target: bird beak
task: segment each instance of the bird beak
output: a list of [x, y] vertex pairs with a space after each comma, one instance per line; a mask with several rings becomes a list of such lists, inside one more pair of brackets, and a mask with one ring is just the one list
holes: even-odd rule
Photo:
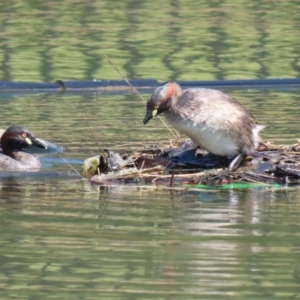
[[25, 139], [28, 145], [34, 146], [40, 148], [47, 149], [47, 146], [38, 139], [36, 138], [31, 138], [31, 139], [27, 137], [26, 139]]
[[152, 110], [154, 111], [147, 111], [146, 115], [143, 121], [144, 126], [149, 120], [150, 120], [158, 114], [158, 110], [156, 109]]
[[152, 112], [148, 111], [145, 116], [143, 121], [143, 125], [144, 125], [153, 118]]

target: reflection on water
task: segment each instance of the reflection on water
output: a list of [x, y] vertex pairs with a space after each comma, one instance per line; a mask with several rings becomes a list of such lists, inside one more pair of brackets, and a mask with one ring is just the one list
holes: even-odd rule
[[299, 246], [296, 241], [299, 236], [298, 225], [298, 191], [288, 190], [273, 190], [223, 191], [219, 193], [172, 193], [144, 190], [140, 188], [102, 188], [94, 187], [84, 181], [72, 180], [63, 181], [47, 180], [29, 184], [25, 177], [21, 185], [10, 180], [2, 182], [0, 209], [2, 222], [1, 231], [1, 296], [6, 299], [15, 292], [25, 298], [57, 297], [65, 298], [72, 295], [72, 299], [99, 299], [99, 292], [105, 298], [144, 298], [182, 299], [217, 298], [228, 299], [233, 296], [239, 299], [289, 297], [298, 295], [298, 264]]
[[[299, 253], [298, 190], [286, 189], [259, 188], [248, 190], [233, 190], [188, 192], [180, 192], [120, 186], [106, 188], [94, 186], [78, 177], [60, 156], [54, 153], [39, 156], [44, 169], [38, 173], [2, 173], [0, 177], [0, 217], [1, 221], [0, 262], [0, 298], [7, 299], [11, 297], [30, 299], [50, 298], [99, 299], [99, 295], [105, 299], [182, 299], [217, 298], [258, 299], [298, 297]], [[98, 143], [104, 148], [129, 151], [145, 144], [159, 143], [167, 144], [171, 136], [157, 118], [146, 127], [141, 125], [146, 105], [136, 96], [101, 94], [69, 95], [26, 95], [1, 99], [1, 112], [7, 121], [2, 123], [3, 129], [13, 124], [21, 124], [34, 131], [36, 136], [65, 147], [65, 151], [61, 155], [79, 171], [84, 159], [100, 151], [86, 123], [90, 126]], [[295, 143], [298, 131], [297, 91], [240, 90], [226, 91], [239, 100], [254, 113], [259, 123], [267, 125], [262, 136], [266, 139], [281, 142]], [[278, 110], [278, 100], [282, 104]]]
[[[0, 173], [0, 299], [298, 299], [300, 278], [299, 249], [299, 191], [295, 189], [266, 189], [180, 192], [128, 187], [98, 188], [79, 178], [58, 154], [41, 155], [43, 172], [30, 174]], [[259, 78], [280, 77], [299, 77], [299, 10], [297, 1], [193, 1], [189, 0], [165, 1], [27, 1], [13, 0], [8, 6], [6, 2], [0, 3], [0, 80], [52, 82], [58, 79], [67, 80], [120, 79], [120, 76], [104, 57], [106, 53], [126, 77], [139, 79], [152, 78], [162, 81]], [[100, 93], [54, 95], [0, 95], [1, 115], [0, 129], [14, 125], [22, 125], [33, 131], [36, 136], [66, 147], [61, 155], [79, 171], [83, 159], [98, 153], [99, 149], [86, 123], [88, 123], [101, 147], [127, 151], [155, 143], [167, 144], [172, 136], [157, 118], [143, 128], [141, 124], [145, 111], [145, 103], [136, 95]], [[279, 143], [294, 143], [299, 136], [299, 91], [234, 89], [226, 91], [244, 104], [265, 127], [262, 138]]]
[[53, 1], [42, 2], [14, 0], [9, 8], [4, 1], [0, 6], [1, 21], [0, 26], [0, 75], [3, 80], [37, 81], [52, 82], [58, 79], [75, 79], [79, 80], [99, 78], [117, 78], [118, 75], [105, 59], [104, 54], [108, 54], [124, 75], [130, 78], [155, 78], [161, 80], [175, 79], [180, 80], [235, 79], [246, 78], [289, 77], [299, 77], [299, 35], [300, 25], [298, 13], [298, 1], [256, 1], [246, 0], [242, 2], [204, 0], [200, 2], [188, 0], [164, 1], [140, 1], [136, 0], [119, 2], [109, 1], [77, 1], [67, 0], [63, 2]]

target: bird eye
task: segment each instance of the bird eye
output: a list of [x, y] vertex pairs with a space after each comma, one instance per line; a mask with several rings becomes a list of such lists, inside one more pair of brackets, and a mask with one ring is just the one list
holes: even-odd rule
[[160, 106], [156, 105], [155, 104], [154, 109], [156, 109]]
[[24, 132], [22, 135], [23, 138], [26, 138], [27, 136], [26, 132], [25, 134]]

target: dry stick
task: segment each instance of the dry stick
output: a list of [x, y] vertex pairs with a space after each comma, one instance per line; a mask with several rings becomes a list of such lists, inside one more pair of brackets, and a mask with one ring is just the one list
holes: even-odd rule
[[[138, 173], [138, 171], [137, 166], [136, 166], [132, 157], [131, 156], [127, 156], [129, 157], [129, 159], [134, 166], [134, 167]], [[127, 154], [127, 153], [126, 152], [126, 154]]]
[[145, 163], [145, 159], [142, 163], [140, 170], [140, 172], [137, 168], [136, 166], [136, 168], [138, 172], [139, 177], [141, 178], [142, 171]]
[[[145, 102], [147, 101], [143, 98], [143, 97], [138, 91], [123, 75], [119, 70], [112, 62], [106, 54], [104, 54], [106, 58], [108, 61], [112, 66], [126, 82], [141, 99]], [[176, 139], [178, 138], [178, 137], [171, 129], [165, 121], [159, 116], [158, 117], [161, 121], [167, 128]]]
[[[173, 178], [171, 177], [175, 174], [174, 173], [170, 175], [151, 174], [141, 174], [142, 177], [155, 177], [156, 179], [161, 178]], [[196, 176], [202, 176], [206, 173], [202, 172], [198, 172], [200, 173], [186, 174], [176, 174], [176, 178], [188, 178], [193, 176], [191, 175]]]
[[[107, 163], [108, 163], [107, 158], [104, 152], [99, 145], [97, 140], [96, 139], [90, 126], [83, 112], [82, 112], [77, 104], [75, 104], [76, 109], [80, 112], [86, 123], [93, 138], [96, 143], [97, 147], [98, 145], [99, 150], [103, 155]], [[69, 163], [59, 154], [57, 155], [74, 171], [78, 174], [81, 178], [86, 179]], [[99, 169], [98, 167], [98, 171], [99, 173]]]
[[77, 104], [75, 104], [76, 109], [80, 112], [86, 123], [93, 138], [96, 143], [96, 144], [98, 147], [99, 151], [103, 154], [105, 159], [106, 159], [106, 163], [107, 161], [107, 160], [106, 156], [104, 152], [100, 146], [94, 135], [92, 130], [83, 112], [82, 112]]

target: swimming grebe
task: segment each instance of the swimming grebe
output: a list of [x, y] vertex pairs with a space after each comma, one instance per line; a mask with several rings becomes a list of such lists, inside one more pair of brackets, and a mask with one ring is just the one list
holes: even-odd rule
[[183, 90], [180, 85], [174, 82], [169, 82], [154, 91], [147, 103], [147, 112], [142, 124], [145, 124], [155, 116], [163, 113], [170, 124], [191, 138], [200, 147], [216, 155], [231, 157], [235, 157], [230, 164], [229, 169], [231, 171], [237, 168], [239, 164], [246, 154], [254, 154], [258, 145], [260, 139], [258, 133], [265, 126], [260, 126], [256, 125], [253, 115], [240, 103], [229, 95], [217, 90], [202, 88], [194, 88]]
[[46, 147], [43, 143], [36, 139], [30, 131], [20, 126], [11, 126], [5, 131], [1, 137], [1, 145], [2, 151], [0, 148], [0, 170], [19, 171], [35, 171], [40, 170], [41, 166], [40, 162], [37, 157], [32, 154], [20, 150], [29, 146], [34, 146], [45, 149]]

